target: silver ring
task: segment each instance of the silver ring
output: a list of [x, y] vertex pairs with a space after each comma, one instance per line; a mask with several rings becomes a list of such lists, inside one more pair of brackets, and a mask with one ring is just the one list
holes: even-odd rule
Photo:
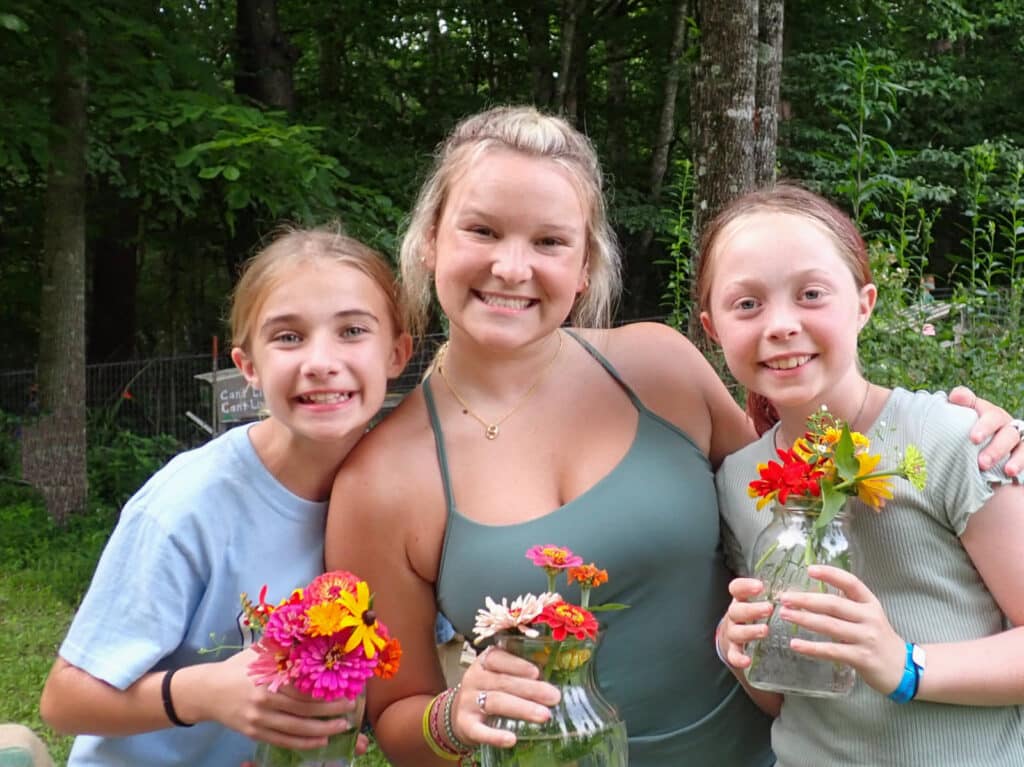
[[485, 709], [488, 693], [487, 691], [482, 691], [478, 691], [476, 698], [476, 703], [479, 708], [482, 712], [486, 714], [486, 709]]
[[1010, 426], [1012, 426], [1018, 433], [1022, 442], [1024, 442], [1024, 420], [1020, 419], [1012, 419], [1010, 422]]

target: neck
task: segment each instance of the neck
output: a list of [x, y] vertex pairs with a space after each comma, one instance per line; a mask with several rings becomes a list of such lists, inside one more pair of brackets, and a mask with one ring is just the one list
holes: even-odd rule
[[501, 403], [516, 399], [542, 375], [546, 374], [563, 342], [559, 330], [515, 349], [497, 348], [479, 343], [453, 330], [450, 339], [447, 343], [441, 360], [447, 377], [463, 396], [472, 398], [473, 403], [486, 406], [487, 401]]
[[324, 501], [328, 499], [337, 472], [343, 460], [362, 436], [362, 431], [351, 433], [336, 441], [321, 443], [295, 439], [271, 417], [249, 429], [249, 437], [260, 460], [276, 479], [293, 494], [310, 501]]
[[835, 393], [824, 402], [807, 403], [793, 408], [783, 408], [776, 405], [780, 418], [779, 428], [776, 434], [776, 447], [788, 447], [806, 432], [807, 419], [824, 405], [832, 415], [848, 424], [851, 431], [865, 431], [877, 416], [881, 404], [878, 398], [878, 392], [888, 391], [872, 384], [858, 374], [855, 381], [843, 387], [842, 393]]

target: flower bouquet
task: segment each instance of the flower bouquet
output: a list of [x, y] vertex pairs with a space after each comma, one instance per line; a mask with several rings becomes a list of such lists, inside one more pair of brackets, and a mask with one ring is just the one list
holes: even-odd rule
[[267, 586], [263, 586], [256, 604], [243, 592], [242, 601], [245, 623], [262, 634], [254, 647], [259, 656], [249, 665], [249, 673], [257, 685], [266, 685], [273, 693], [288, 684], [317, 699], [333, 701], [345, 698], [358, 702], [350, 715], [351, 729], [331, 737], [327, 745], [319, 749], [296, 751], [264, 743], [259, 745], [254, 759], [258, 767], [348, 767], [352, 762], [365, 702], [364, 687], [371, 675], [386, 679], [396, 674], [401, 656], [400, 644], [375, 617], [368, 584], [347, 571], [332, 571], [317, 577], [305, 589], [298, 589], [275, 606], [266, 601]]
[[[485, 598], [485, 608], [478, 611], [474, 632], [476, 645], [492, 637], [503, 650], [532, 661], [541, 670], [541, 678], [561, 688], [561, 701], [551, 709], [552, 716], [546, 723], [538, 724], [497, 716], [489, 718], [489, 726], [510, 730], [516, 734], [516, 744], [510, 748], [482, 747], [483, 767], [625, 767], [628, 762], [626, 728], [614, 708], [601, 695], [596, 685], [593, 662], [601, 636], [593, 611], [622, 609], [625, 605], [609, 604], [594, 608], [589, 605], [591, 590], [608, 581], [607, 572], [587, 563], [563, 546], [533, 546], [525, 555], [547, 574], [548, 589], [539, 595], [527, 594], [515, 598], [510, 605], [505, 597], [498, 603], [489, 597]], [[568, 583], [579, 582], [581, 594], [581, 605], [570, 604], [555, 592], [556, 578], [564, 572]]]
[[770, 625], [769, 635], [747, 646], [752, 662], [745, 672], [750, 685], [763, 690], [828, 697], [848, 694], [855, 681], [855, 670], [848, 665], [815, 659], [793, 652], [788, 645], [793, 637], [825, 643], [830, 638], [780, 620], [778, 595], [785, 591], [833, 590], [824, 582], [810, 579], [806, 569], [813, 564], [829, 565], [853, 572], [859, 564], [856, 542], [847, 532], [847, 501], [854, 496], [877, 513], [892, 496], [891, 482], [896, 478], [908, 479], [916, 489], [923, 489], [926, 478], [925, 462], [919, 450], [910, 444], [893, 470], [879, 470], [881, 455], [871, 453], [869, 439], [823, 409], [809, 418], [807, 432], [787, 450], [777, 449], [780, 462], [772, 461], [758, 465], [758, 478], [749, 483], [748, 494], [757, 500], [757, 510], [774, 503], [774, 519], [759, 535], [751, 555], [751, 575], [765, 583], [759, 599], [772, 601], [775, 607], [765, 622]]

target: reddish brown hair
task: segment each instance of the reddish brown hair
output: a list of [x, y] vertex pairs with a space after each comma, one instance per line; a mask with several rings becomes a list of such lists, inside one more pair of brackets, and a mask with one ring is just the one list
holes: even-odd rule
[[[779, 213], [805, 219], [823, 229], [834, 241], [838, 253], [852, 273], [858, 289], [873, 282], [866, 245], [855, 225], [848, 215], [825, 198], [793, 183], [786, 182], [737, 197], [725, 206], [705, 227], [702, 233], [695, 283], [699, 311], [710, 313], [710, 295], [716, 246], [725, 231], [746, 216], [761, 213]], [[779, 420], [778, 413], [768, 399], [757, 393], [747, 392], [746, 409], [753, 421], [758, 434], [762, 434]]]

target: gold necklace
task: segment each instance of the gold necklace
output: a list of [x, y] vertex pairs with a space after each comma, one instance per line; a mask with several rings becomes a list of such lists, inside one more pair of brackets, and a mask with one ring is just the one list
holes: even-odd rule
[[[848, 422], [848, 426], [851, 432], [855, 430], [857, 423], [864, 411], [872, 388], [871, 381], [866, 381], [867, 385], [859, 408], [856, 414], [852, 420]], [[773, 442], [776, 449], [782, 449], [779, 445], [779, 439], [781, 432], [781, 427], [775, 431]]]
[[486, 439], [494, 440], [499, 436], [501, 424], [514, 414], [534, 392], [546, 377], [560, 353], [563, 345], [563, 334], [557, 330], [559, 340], [558, 347], [532, 384], [507, 413], [494, 422], [488, 422], [472, 409], [456, 389], [448, 378], [444, 367], [444, 363], [448, 348], [448, 341], [443, 345], [438, 355], [437, 369], [442, 379], [451, 393], [461, 406], [463, 413], [471, 416], [483, 426]]

